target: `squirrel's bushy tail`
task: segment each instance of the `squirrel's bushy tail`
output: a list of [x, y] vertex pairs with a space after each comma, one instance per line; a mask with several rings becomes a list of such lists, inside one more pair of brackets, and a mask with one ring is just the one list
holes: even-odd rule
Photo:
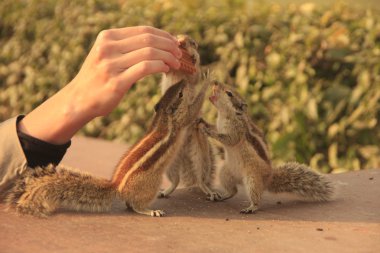
[[28, 168], [15, 182], [13, 186], [9, 191], [5, 200], [9, 207], [15, 207], [18, 212], [44, 217], [50, 214], [58, 208], [64, 208], [72, 210], [78, 210], [94, 212], [107, 211], [111, 206], [113, 201], [117, 195], [109, 180], [93, 178], [93, 176], [60, 167], [50, 165], [46, 167]]
[[320, 201], [326, 201], [331, 199], [333, 195], [334, 191], [334, 187], [332, 183], [325, 177], [315, 172], [305, 165], [294, 162], [290, 162], [282, 165], [274, 169], [272, 181], [268, 187], [269, 191], [277, 193], [282, 192], [287, 192], [294, 193], [311, 200]]

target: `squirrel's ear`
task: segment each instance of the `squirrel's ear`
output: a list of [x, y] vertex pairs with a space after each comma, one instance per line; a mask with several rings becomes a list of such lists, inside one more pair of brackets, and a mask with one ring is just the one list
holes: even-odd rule
[[160, 103], [158, 102], [154, 107], [155, 112], [157, 112], [158, 111], [160, 107]]
[[238, 115], [242, 115], [244, 111], [245, 113], [247, 109], [247, 107], [248, 107], [246, 103], [243, 103], [239, 105], [238, 108], [239, 110], [235, 113]]
[[170, 106], [166, 109], [166, 113], [169, 114], [173, 114], [175, 110], [174, 109], [172, 106]]
[[245, 112], [246, 111], [248, 106], [247, 105], [246, 103], [242, 103], [240, 107], [241, 109], [241, 110]]

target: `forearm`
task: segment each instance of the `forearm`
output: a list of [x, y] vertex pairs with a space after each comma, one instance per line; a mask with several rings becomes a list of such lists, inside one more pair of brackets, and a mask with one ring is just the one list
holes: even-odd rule
[[218, 133], [215, 127], [204, 127], [203, 129], [208, 136], [218, 141], [224, 145], [229, 146], [233, 146], [237, 144], [240, 140], [239, 136], [234, 134], [226, 134]]
[[204, 125], [200, 127], [203, 128], [204, 131], [206, 130], [204, 128], [206, 128], [210, 130], [211, 131], [217, 132], [217, 129], [215, 125], [212, 125], [204, 120], [203, 118], [199, 118], [197, 123], [199, 128], [200, 125]]
[[221, 134], [213, 131], [209, 131], [209, 135], [210, 137], [215, 139], [224, 145], [228, 146], [232, 146], [238, 143], [238, 139], [237, 138], [233, 138], [232, 136], [224, 134]]
[[77, 131], [94, 117], [88, 113], [82, 104], [74, 100], [78, 99], [74, 95], [69, 83], [68, 85], [28, 114], [20, 121], [18, 127], [19, 131], [44, 141], [54, 144], [63, 144], [68, 142]]

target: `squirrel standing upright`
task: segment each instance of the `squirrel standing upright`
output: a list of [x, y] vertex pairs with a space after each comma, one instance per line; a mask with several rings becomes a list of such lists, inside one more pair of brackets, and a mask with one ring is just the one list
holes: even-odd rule
[[153, 216], [161, 216], [165, 213], [160, 210], [149, 210], [148, 206], [158, 193], [164, 171], [171, 163], [176, 155], [178, 148], [184, 141], [187, 129], [197, 117], [203, 103], [206, 89], [208, 85], [205, 81], [197, 96], [193, 100], [189, 100], [190, 85], [185, 81], [181, 81], [169, 88], [155, 107], [156, 113], [154, 119], [155, 124], [147, 134], [122, 157], [115, 170], [112, 180], [99, 179], [83, 173], [77, 172], [60, 167], [49, 166], [45, 168], [31, 168], [24, 172], [16, 181], [6, 197], [6, 201], [9, 206], [15, 207], [18, 212], [43, 217], [50, 214], [59, 208], [96, 212], [109, 210], [114, 199], [124, 200], [128, 206], [138, 213]]
[[250, 119], [247, 113], [247, 105], [240, 95], [230, 88], [218, 82], [214, 82], [213, 87], [213, 95], [209, 98], [218, 111], [217, 123], [216, 127], [210, 125], [203, 120], [199, 120], [199, 126], [206, 134], [222, 143], [225, 150], [225, 162], [224, 166], [220, 172], [220, 181], [221, 185], [224, 189], [225, 193], [219, 195], [215, 200], [224, 200], [233, 197], [237, 192], [237, 185], [243, 183], [248, 193], [250, 200], [250, 206], [241, 210], [241, 213], [252, 213], [257, 210], [264, 190], [268, 190], [275, 193], [284, 192], [289, 192], [294, 193], [312, 200], [321, 201], [326, 201], [331, 199], [334, 188], [331, 182], [323, 176], [316, 173], [305, 165], [294, 162], [287, 163], [276, 168], [272, 167], [267, 146], [262, 132]]
[[[188, 133], [185, 141], [186, 145], [179, 147], [180, 150], [174, 162], [167, 171], [167, 176], [171, 183], [170, 187], [160, 192], [159, 197], [167, 197], [173, 192], [181, 181], [185, 187], [197, 186], [207, 195], [209, 199], [215, 199], [216, 193], [211, 187], [215, 171], [215, 164], [213, 151], [206, 135], [198, 129], [195, 119], [194, 124], [188, 128]], [[195, 69], [194, 73], [189, 73], [179, 70], [171, 70], [162, 76], [161, 85], [161, 90], [163, 95], [167, 89], [180, 80], [184, 79], [188, 81], [191, 90], [188, 94], [191, 99], [194, 95], [201, 76], [200, 63], [200, 57], [197, 51], [199, 45], [192, 38], [186, 35], [178, 35], [177, 37], [181, 48], [186, 56], [190, 57]]]

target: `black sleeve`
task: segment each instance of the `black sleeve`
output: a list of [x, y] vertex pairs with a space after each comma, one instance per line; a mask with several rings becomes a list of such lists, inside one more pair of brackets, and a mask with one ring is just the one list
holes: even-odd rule
[[39, 166], [46, 166], [50, 164], [58, 165], [62, 159], [70, 145], [71, 145], [71, 141], [61, 145], [55, 145], [41, 140], [28, 135], [22, 132], [17, 131], [18, 136], [28, 164], [28, 166], [33, 168]]

